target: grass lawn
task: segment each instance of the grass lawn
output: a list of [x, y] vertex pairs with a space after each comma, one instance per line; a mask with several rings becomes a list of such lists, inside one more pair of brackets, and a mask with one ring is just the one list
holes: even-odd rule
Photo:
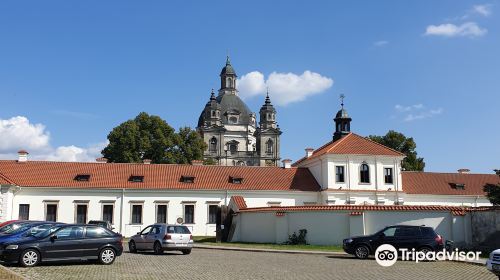
[[215, 237], [200, 236], [194, 236], [193, 239], [195, 243], [203, 244], [207, 245], [216, 246], [239, 247], [246, 248], [273, 249], [282, 250], [303, 250], [318, 251], [322, 251], [343, 252], [342, 246], [334, 245], [286, 245], [282, 244], [260, 243], [232, 242], [228, 243], [216, 243]]

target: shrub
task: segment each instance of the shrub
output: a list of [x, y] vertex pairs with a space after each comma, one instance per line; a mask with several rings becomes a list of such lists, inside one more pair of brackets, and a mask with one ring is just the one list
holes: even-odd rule
[[284, 244], [293, 245], [307, 245], [306, 237], [307, 233], [307, 230], [305, 229], [301, 229], [300, 228], [298, 236], [295, 231], [292, 235], [289, 235], [289, 240]]

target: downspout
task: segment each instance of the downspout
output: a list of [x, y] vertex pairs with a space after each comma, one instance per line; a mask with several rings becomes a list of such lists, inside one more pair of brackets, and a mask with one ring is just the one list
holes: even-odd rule
[[124, 235], [123, 228], [124, 222], [123, 218], [124, 202], [124, 196], [125, 190], [126, 189], [122, 188], [121, 200], [120, 215], [120, 232], [123, 236]]

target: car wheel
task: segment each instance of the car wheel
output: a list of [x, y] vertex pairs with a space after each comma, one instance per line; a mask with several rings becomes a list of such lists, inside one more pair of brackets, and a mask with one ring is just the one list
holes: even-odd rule
[[191, 249], [187, 249], [180, 251], [185, 255], [189, 255], [191, 253]]
[[369, 248], [365, 245], [360, 245], [355, 248], [354, 255], [359, 259], [366, 259], [369, 255]]
[[[433, 251], [432, 248], [428, 247], [423, 247], [421, 248], [417, 251], [424, 253], [426, 256], [428, 252], [432, 252]], [[425, 261], [429, 261], [426, 259], [422, 260]]]
[[131, 240], [129, 243], [129, 252], [132, 253], [136, 253], [137, 251], [137, 250], [136, 246], [135, 241]]
[[158, 255], [163, 254], [163, 249], [160, 243], [158, 241], [154, 243], [154, 248], [153, 246], [154, 254]]
[[113, 263], [116, 258], [116, 254], [115, 250], [109, 247], [102, 249], [99, 255], [99, 262], [102, 264], [109, 265]]
[[31, 267], [35, 266], [39, 263], [40, 259], [40, 255], [38, 251], [33, 249], [30, 249], [26, 250], [21, 254], [19, 262], [23, 267]]

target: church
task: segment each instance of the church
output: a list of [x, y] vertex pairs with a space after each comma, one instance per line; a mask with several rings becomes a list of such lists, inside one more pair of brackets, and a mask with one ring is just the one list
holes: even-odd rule
[[201, 135], [208, 147], [204, 154], [205, 160], [210, 160], [218, 165], [245, 166], [278, 166], [280, 161], [280, 138], [281, 132], [276, 120], [276, 112], [268, 94], [259, 112], [259, 122], [257, 127], [256, 114], [250, 110], [246, 104], [240, 99], [236, 85], [237, 76], [228, 56], [225, 65], [220, 74], [220, 88], [216, 97], [213, 89], [208, 101], [199, 118], [197, 130]]
[[280, 160], [280, 131], [276, 119], [276, 112], [268, 95], [260, 109], [258, 127], [256, 116], [237, 95], [236, 74], [228, 58], [220, 75], [221, 87], [217, 95], [213, 91], [199, 119], [198, 130], [208, 146], [204, 158], [214, 160], [217, 165], [204, 165], [200, 160], [189, 164], [153, 164], [146, 160], [142, 163], [109, 163], [101, 158], [94, 162], [59, 162], [30, 160], [28, 151], [20, 150], [17, 159], [0, 160], [0, 222], [8, 220], [43, 220], [70, 223], [85, 223], [91, 220], [105, 220], [114, 225], [116, 231], [128, 237], [153, 223], [174, 223], [181, 221], [197, 236], [215, 235], [218, 208], [229, 205], [232, 198], [239, 197], [246, 208], [272, 209], [278, 216], [280, 207], [294, 207], [317, 210], [326, 207], [338, 209], [358, 209], [354, 214], [358, 215], [365, 208], [375, 208], [381, 211], [392, 211], [396, 209], [437, 209], [441, 207], [474, 207], [491, 205], [483, 190], [483, 185], [500, 183], [500, 177], [494, 174], [472, 174], [465, 170], [449, 173], [403, 171], [401, 163], [405, 155], [352, 132], [351, 117], [342, 103], [334, 118], [335, 126], [322, 130], [332, 136], [332, 140], [317, 148], [306, 148], [304, 156], [293, 163], [291, 159]]

